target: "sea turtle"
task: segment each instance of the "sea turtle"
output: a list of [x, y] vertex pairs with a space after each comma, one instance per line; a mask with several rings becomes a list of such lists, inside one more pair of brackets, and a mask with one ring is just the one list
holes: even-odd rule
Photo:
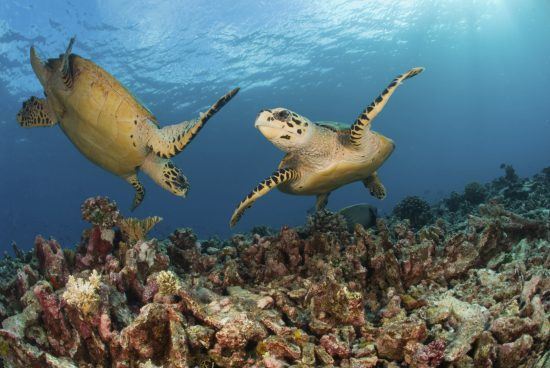
[[277, 147], [287, 153], [276, 171], [263, 181], [241, 201], [230, 220], [230, 226], [234, 226], [249, 207], [258, 199], [276, 187], [282, 192], [298, 195], [317, 195], [316, 210], [321, 210], [326, 206], [329, 194], [334, 190], [351, 182], [360, 181], [369, 189], [371, 194], [377, 198], [382, 199], [386, 196], [386, 190], [378, 178], [376, 170], [383, 164], [393, 151], [395, 146], [393, 141], [371, 130], [371, 122], [383, 108], [397, 87], [405, 80], [422, 72], [424, 68], [414, 68], [395, 78], [383, 92], [361, 113], [352, 126], [343, 127], [339, 123], [323, 122], [313, 123], [309, 119], [287, 109], [279, 108], [260, 111], [254, 126]]
[[208, 120], [232, 98], [237, 94], [238, 88], [231, 91], [221, 98], [197, 119], [183, 122], [161, 128], [152, 113], [140, 104], [132, 94], [118, 81], [111, 75], [93, 62], [71, 53], [75, 38], [71, 38], [65, 53], [56, 58], [43, 63], [32, 46], [30, 50], [30, 61], [34, 71], [44, 89], [45, 98], [32, 97], [25, 102], [17, 115], [17, 120], [22, 127], [50, 127], [59, 123], [62, 130], [84, 156], [106, 170], [124, 179], [134, 187], [136, 192], [132, 207], [132, 211], [143, 201], [145, 191], [136, 174], [141, 170], [146, 173], [160, 186], [178, 196], [185, 196], [189, 188], [188, 181], [179, 169], [169, 160], [188, 145]]

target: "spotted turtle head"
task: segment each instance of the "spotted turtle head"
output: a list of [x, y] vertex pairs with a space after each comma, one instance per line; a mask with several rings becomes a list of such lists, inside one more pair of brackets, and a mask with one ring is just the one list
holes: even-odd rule
[[310, 142], [314, 129], [314, 124], [306, 118], [294, 112], [284, 108], [274, 108], [274, 109], [261, 110], [255, 122], [255, 127], [259, 129], [262, 134], [276, 146], [280, 149], [286, 152], [301, 148], [305, 146]]

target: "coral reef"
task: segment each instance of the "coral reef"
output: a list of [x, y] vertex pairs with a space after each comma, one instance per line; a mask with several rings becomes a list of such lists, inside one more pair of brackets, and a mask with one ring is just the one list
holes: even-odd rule
[[420, 228], [430, 222], [431, 222], [433, 216], [431, 212], [430, 205], [424, 200], [419, 197], [415, 196], [410, 196], [405, 198], [400, 202], [396, 206], [393, 211], [394, 216], [401, 220], [408, 219], [412, 227], [416, 229]]
[[486, 198], [487, 192], [483, 185], [477, 182], [473, 182], [466, 185], [464, 191], [464, 199], [470, 203], [476, 205], [482, 203]]
[[146, 239], [147, 232], [159, 219], [123, 219], [114, 203], [106, 198], [88, 199], [82, 207], [83, 216], [91, 225], [75, 250], [63, 250], [56, 240], [37, 237], [33, 252], [18, 251], [16, 258], [6, 257], [0, 263], [0, 357], [5, 367], [260, 367], [419, 367], [547, 367], [550, 363], [548, 348], [550, 341], [550, 169], [546, 169], [531, 178], [519, 178], [510, 166], [504, 166], [505, 175], [488, 184], [469, 184], [462, 194], [457, 193], [431, 206], [416, 196], [404, 199], [389, 218], [378, 218], [375, 228], [365, 229], [359, 224], [352, 231], [340, 215], [324, 211], [311, 215], [304, 228], [284, 228], [277, 233], [260, 227], [252, 234], [237, 234], [227, 240], [200, 241], [190, 229], [178, 229], [166, 240]]
[[103, 228], [109, 229], [115, 226], [121, 218], [120, 213], [116, 204], [105, 197], [96, 197], [85, 200], [81, 207], [82, 218], [93, 225]]

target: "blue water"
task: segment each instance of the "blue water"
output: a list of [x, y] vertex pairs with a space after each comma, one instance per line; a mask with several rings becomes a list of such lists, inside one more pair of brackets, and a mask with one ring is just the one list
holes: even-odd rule
[[[42, 97], [42, 89], [31, 69], [28, 58], [29, 46], [35, 45], [43, 57], [58, 57], [72, 35], [78, 36], [73, 52], [91, 59], [122, 81], [165, 124], [192, 119], [228, 90], [240, 85], [242, 92], [208, 123], [194, 142], [174, 160], [192, 183], [188, 198], [176, 198], [142, 175], [148, 194], [135, 216], [159, 215], [165, 219], [154, 235], [164, 236], [176, 227], [190, 226], [202, 237], [230, 234], [228, 220], [240, 199], [275, 168], [283, 155], [252, 126], [258, 110], [282, 105], [314, 120], [330, 120], [352, 123], [361, 110], [397, 75], [417, 65], [427, 70], [399, 88], [372, 127], [396, 141], [397, 149], [379, 172], [389, 194], [383, 202], [373, 199], [359, 182], [332, 193], [328, 208], [335, 209], [360, 202], [371, 202], [387, 213], [405, 195], [421, 195], [433, 201], [473, 181], [486, 181], [500, 175], [500, 163], [512, 163], [520, 175], [531, 175], [550, 163], [550, 2], [541, 0], [311, 1], [108, 1], [47, 1], [3, 0], [0, 4], [0, 251], [14, 241], [28, 250], [36, 234], [53, 236], [67, 246], [76, 243], [85, 224], [80, 220], [80, 203], [89, 196], [108, 195], [128, 214], [134, 191], [127, 183], [86, 161], [58, 128], [20, 129], [14, 118], [23, 101], [32, 95]], [[293, 196], [272, 191], [247, 212], [235, 230], [241, 232], [261, 223], [275, 226], [301, 224], [315, 198]]]

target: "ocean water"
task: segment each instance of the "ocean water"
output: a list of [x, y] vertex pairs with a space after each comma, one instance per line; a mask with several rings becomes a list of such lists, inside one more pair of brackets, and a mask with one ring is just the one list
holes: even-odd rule
[[[152, 235], [163, 237], [177, 227], [192, 227], [200, 237], [231, 235], [228, 223], [235, 206], [258, 182], [275, 170], [283, 155], [254, 128], [254, 119], [260, 109], [282, 106], [315, 120], [332, 120], [350, 124], [396, 75], [418, 65], [427, 70], [399, 88], [372, 127], [395, 141], [397, 149], [378, 172], [389, 193], [384, 201], [375, 200], [359, 182], [333, 192], [328, 207], [334, 210], [364, 201], [373, 204], [384, 214], [406, 195], [419, 195], [434, 201], [472, 181], [487, 181], [500, 174], [500, 163], [511, 163], [521, 175], [531, 175], [550, 163], [550, 2], [541, 0], [307, 1], [98, 1], [55, 1], [5, 0], [0, 3], [0, 250], [9, 249], [12, 241], [29, 250], [37, 233], [57, 238], [65, 247], [76, 243], [84, 226], [80, 217], [80, 205], [87, 196], [105, 195], [115, 200], [127, 215], [135, 192], [128, 184], [85, 159], [57, 127], [22, 129], [14, 119], [23, 101], [33, 95], [42, 97], [42, 89], [30, 67], [28, 49], [34, 44], [42, 57], [57, 57], [65, 48], [71, 35], [77, 37], [73, 52], [96, 62], [125, 84], [156, 116], [163, 125], [194, 118], [224, 93], [239, 85], [242, 91], [210, 121], [193, 142], [174, 160], [192, 184], [187, 199], [172, 196], [142, 174], [148, 195], [133, 216], [157, 215], [165, 218]], [[301, 225], [315, 198], [297, 197], [274, 191], [257, 201], [233, 231], [245, 231], [255, 225]]]

